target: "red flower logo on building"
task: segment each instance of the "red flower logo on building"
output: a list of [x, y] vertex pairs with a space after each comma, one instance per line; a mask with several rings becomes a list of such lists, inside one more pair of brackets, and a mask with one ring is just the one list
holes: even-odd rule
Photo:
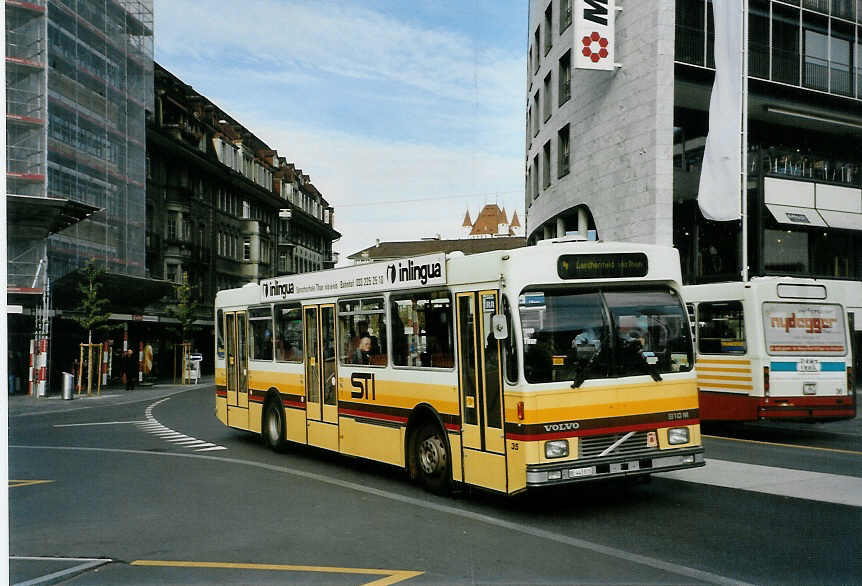
[[609, 42], [607, 38], [602, 37], [599, 33], [594, 31], [588, 36], [583, 36], [582, 41], [583, 46], [582, 53], [584, 56], [589, 58], [592, 62], [596, 63], [601, 59], [608, 57], [609, 54], [607, 48]]

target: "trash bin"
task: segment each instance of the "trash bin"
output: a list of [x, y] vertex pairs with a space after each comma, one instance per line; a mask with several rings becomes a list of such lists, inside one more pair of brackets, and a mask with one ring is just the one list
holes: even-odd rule
[[201, 353], [191, 353], [189, 359], [187, 373], [187, 377], [196, 384], [198, 383], [201, 376], [201, 371], [200, 367], [203, 357]]
[[64, 400], [73, 400], [74, 380], [74, 375], [70, 373], [64, 372], [62, 374], [62, 396]]

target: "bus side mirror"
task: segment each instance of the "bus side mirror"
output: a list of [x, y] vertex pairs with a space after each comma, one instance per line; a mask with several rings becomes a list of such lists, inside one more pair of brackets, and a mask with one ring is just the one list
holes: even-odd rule
[[492, 316], [492, 327], [494, 338], [498, 340], [505, 340], [508, 336], [508, 326], [506, 316], [502, 314], [496, 314]]

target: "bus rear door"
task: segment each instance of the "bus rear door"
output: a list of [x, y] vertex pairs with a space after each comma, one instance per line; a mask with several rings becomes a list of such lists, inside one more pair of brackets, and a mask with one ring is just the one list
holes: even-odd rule
[[225, 339], [226, 349], [227, 425], [241, 429], [248, 429], [248, 327], [247, 312], [243, 311], [225, 313], [225, 320], [226, 332]]
[[337, 377], [335, 347], [335, 306], [330, 304], [315, 306], [307, 306], [303, 307], [305, 339], [305, 381], [308, 444], [337, 451], [339, 446], [338, 438], [337, 391]]
[[463, 468], [465, 482], [504, 492], [507, 488], [505, 445], [503, 430], [503, 404], [499, 341], [494, 338], [490, 321], [497, 311], [499, 296], [496, 290], [474, 292], [457, 294], [457, 322], [459, 345], [459, 382], [462, 417]]

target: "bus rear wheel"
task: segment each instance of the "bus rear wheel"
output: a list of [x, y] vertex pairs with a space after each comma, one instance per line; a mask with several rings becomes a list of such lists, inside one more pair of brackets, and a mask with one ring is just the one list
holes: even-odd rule
[[414, 442], [414, 460], [419, 479], [426, 489], [435, 494], [447, 494], [451, 486], [451, 466], [444, 436], [439, 426], [427, 422], [419, 430]]
[[272, 400], [267, 403], [264, 417], [263, 432], [266, 443], [269, 447], [275, 451], [282, 451], [286, 445], [285, 434], [285, 422], [284, 411], [277, 401]]

